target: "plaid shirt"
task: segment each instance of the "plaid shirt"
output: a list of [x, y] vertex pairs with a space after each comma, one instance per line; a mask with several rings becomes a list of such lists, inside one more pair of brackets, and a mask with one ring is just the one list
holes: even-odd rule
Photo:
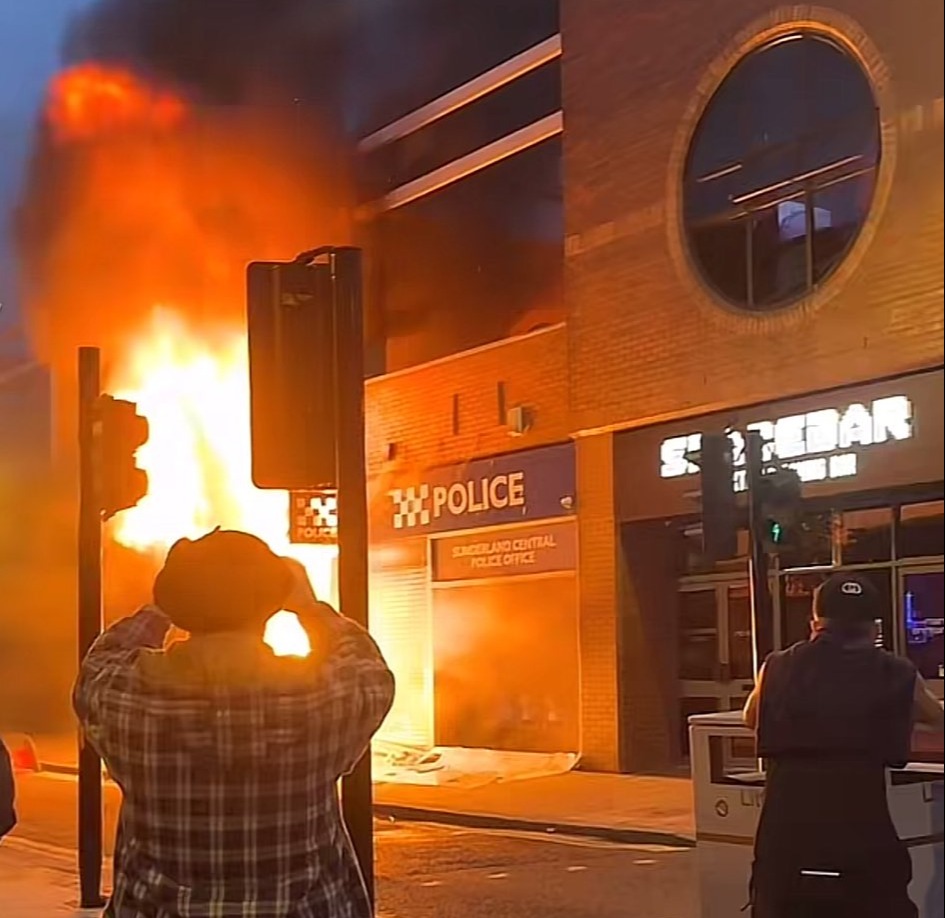
[[89, 739], [124, 793], [115, 854], [114, 889], [105, 918], [368, 918], [372, 911], [340, 810], [337, 780], [355, 766], [392, 705], [395, 682], [376, 645], [364, 630], [338, 615], [330, 624], [331, 648], [321, 659], [281, 659], [259, 653], [265, 675], [256, 681], [173, 685], [148, 678], [147, 657], [154, 663], [169, 630], [168, 618], [150, 606], [108, 628], [87, 653], [74, 690], [74, 706]]

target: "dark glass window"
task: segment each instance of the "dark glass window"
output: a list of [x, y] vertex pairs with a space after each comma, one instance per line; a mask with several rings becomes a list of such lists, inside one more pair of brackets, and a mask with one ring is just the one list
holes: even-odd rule
[[715, 680], [719, 673], [719, 651], [718, 616], [715, 589], [709, 589], [690, 592], [682, 592], [679, 596], [679, 677], [684, 680]]
[[893, 512], [891, 508], [874, 508], [872, 509], [847, 511], [842, 514], [842, 536], [841, 555], [843, 564], [856, 564], [889, 561], [892, 557]]
[[[814, 572], [789, 573], [780, 578], [781, 602], [781, 647], [809, 639], [812, 614], [813, 594], [817, 587], [826, 580], [829, 572]], [[878, 629], [877, 643], [889, 650], [893, 649], [894, 631], [892, 609], [892, 590], [889, 569], [870, 569], [858, 571], [860, 575], [871, 581], [879, 593], [884, 616], [877, 621]]]
[[753, 659], [751, 605], [749, 587], [740, 585], [730, 588], [728, 595], [728, 619], [730, 675], [733, 680], [753, 680]]
[[880, 122], [869, 79], [857, 61], [833, 41], [815, 33], [797, 33], [777, 39], [746, 56], [722, 83], [699, 122], [692, 141], [684, 177], [684, 215], [691, 254], [706, 280], [727, 300], [752, 312], [780, 307], [810, 292], [837, 266], [854, 241], [870, 207], [880, 152]]
[[908, 572], [903, 575], [903, 613], [906, 642], [906, 653], [925, 679], [943, 679], [943, 636], [945, 632], [945, 612], [942, 607], [945, 602], [945, 575], [941, 570]]
[[942, 500], [917, 504], [905, 505], [900, 510], [900, 522], [897, 543], [897, 554], [899, 558], [939, 556], [945, 554], [945, 514]]

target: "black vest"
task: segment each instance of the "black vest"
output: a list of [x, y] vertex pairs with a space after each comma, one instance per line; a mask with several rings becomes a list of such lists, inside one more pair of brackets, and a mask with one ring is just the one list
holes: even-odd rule
[[804, 758], [853, 759], [893, 767], [904, 765], [910, 757], [911, 747], [913, 698], [916, 672], [912, 663], [873, 646], [851, 646], [829, 633], [822, 633], [815, 638], [771, 655], [766, 663], [761, 695], [757, 735], [759, 757], [766, 759]]

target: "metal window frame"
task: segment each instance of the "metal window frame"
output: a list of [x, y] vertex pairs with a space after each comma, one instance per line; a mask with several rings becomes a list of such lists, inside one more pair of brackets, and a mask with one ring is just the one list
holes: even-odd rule
[[364, 137], [358, 144], [358, 153], [368, 153], [431, 124], [493, 92], [561, 56], [562, 46], [560, 33], [555, 35], [518, 54], [404, 116]]
[[380, 212], [393, 210], [418, 200], [558, 135], [563, 132], [563, 113], [558, 111], [438, 168], [420, 177], [395, 188], [379, 200], [361, 209], [358, 214], [363, 220]]
[[[561, 57], [562, 43], [560, 33], [550, 37], [363, 138], [357, 148], [359, 153], [366, 154], [411, 134], [435, 122]], [[563, 112], [559, 110], [416, 178], [392, 189], [381, 198], [359, 208], [355, 216], [362, 221], [368, 221], [380, 214], [416, 201], [560, 134], [563, 130]]]

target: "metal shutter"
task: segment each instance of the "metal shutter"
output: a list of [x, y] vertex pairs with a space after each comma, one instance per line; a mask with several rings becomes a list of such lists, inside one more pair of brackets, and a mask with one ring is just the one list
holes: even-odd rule
[[427, 567], [410, 567], [402, 569], [372, 569], [369, 590], [371, 630], [396, 678], [397, 689], [393, 707], [378, 736], [380, 740], [429, 747], [433, 742], [432, 618], [429, 599]]

